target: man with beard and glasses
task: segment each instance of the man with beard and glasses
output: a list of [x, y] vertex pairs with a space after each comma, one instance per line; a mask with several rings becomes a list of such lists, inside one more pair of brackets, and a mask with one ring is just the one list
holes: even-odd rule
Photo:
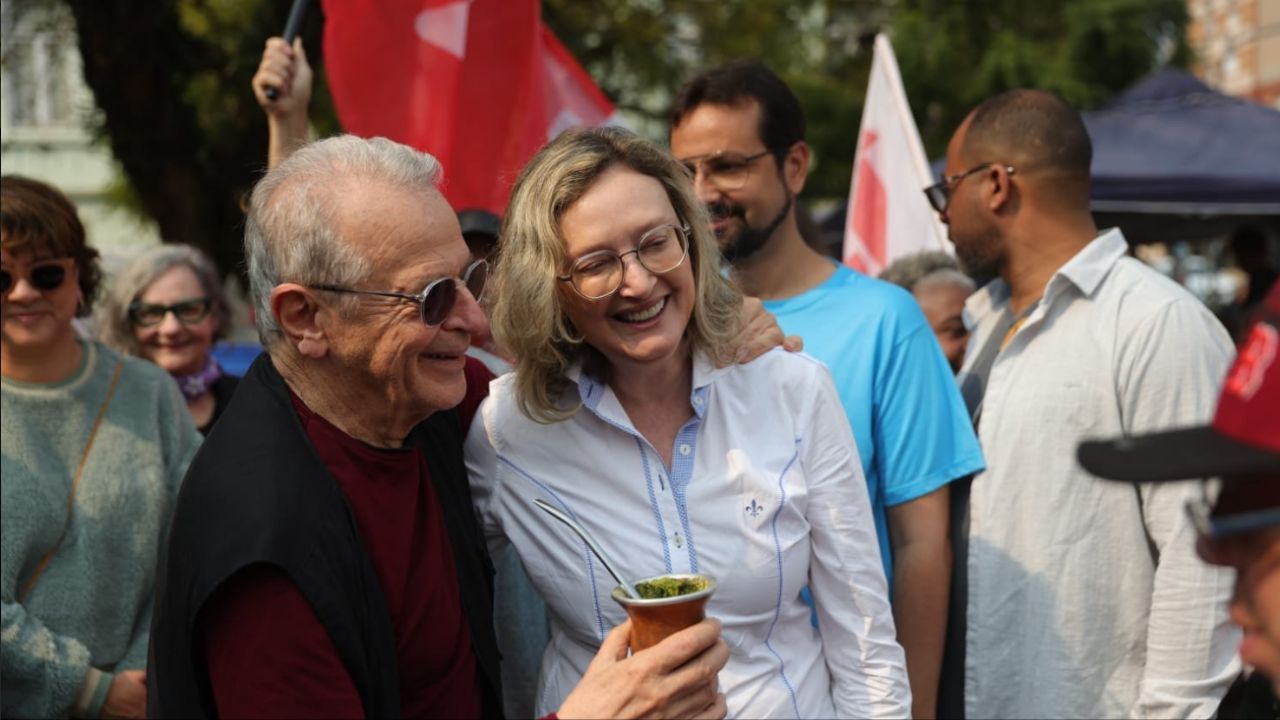
[[759, 62], [739, 61], [692, 77], [679, 91], [671, 118], [671, 153], [690, 170], [700, 200], [707, 205], [724, 256], [745, 293], [761, 298], [787, 334], [803, 336], [807, 351], [830, 367], [853, 430], [868, 486], [885, 571], [891, 586], [898, 640], [905, 649], [915, 717], [933, 717], [946, 620], [950, 567], [948, 483], [982, 469], [984, 463], [949, 367], [920, 308], [905, 290], [839, 266], [806, 245], [797, 226], [795, 198], [804, 186], [810, 159], [800, 104], [785, 83]]
[[963, 706], [966, 717], [1210, 717], [1240, 668], [1233, 651], [1240, 635], [1228, 622], [1231, 573], [1199, 562], [1195, 550], [1196, 529], [1183, 507], [1200, 495], [1195, 483], [1132, 486], [1097, 482], [1074, 461], [1082, 437], [1131, 437], [1208, 422], [1232, 353], [1231, 341], [1218, 321], [1193, 295], [1132, 257], [1120, 229], [1098, 231], [1089, 209], [1092, 145], [1079, 114], [1054, 94], [1017, 89], [984, 101], [963, 121], [949, 143], [944, 180], [926, 190], [968, 274], [997, 277], [967, 300], [966, 311], [976, 324], [959, 380], [973, 413], [989, 468], [973, 478], [968, 506]]

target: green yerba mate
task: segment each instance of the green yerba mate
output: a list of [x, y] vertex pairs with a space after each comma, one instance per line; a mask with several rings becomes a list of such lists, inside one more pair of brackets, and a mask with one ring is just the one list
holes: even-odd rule
[[655, 599], [676, 597], [697, 592], [706, 589], [707, 585], [706, 580], [701, 578], [683, 578], [666, 577], [638, 583], [635, 587], [640, 596], [644, 599]]

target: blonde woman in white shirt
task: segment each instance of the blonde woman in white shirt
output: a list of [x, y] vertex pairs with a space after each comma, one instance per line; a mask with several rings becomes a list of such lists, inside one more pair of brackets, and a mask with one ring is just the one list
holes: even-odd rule
[[[567, 132], [542, 150], [523, 171], [513, 191], [497, 265], [492, 320], [496, 337], [519, 359], [515, 372], [496, 380], [468, 436], [467, 454], [477, 512], [494, 548], [511, 541], [552, 614], [552, 639], [543, 660], [537, 713], [553, 711], [581, 677], [606, 633], [627, 616], [608, 596], [615, 583], [577, 538], [534, 506], [539, 497], [575, 517], [601, 541], [631, 578], [686, 572], [704, 572], [719, 580], [706, 612], [720, 620], [732, 656], [718, 679], [732, 717], [907, 717], [911, 703], [902, 649], [897, 645], [868, 499], [854, 440], [827, 370], [811, 358], [775, 350], [750, 363], [716, 367], [737, 328], [741, 296], [719, 272], [719, 253], [705, 212], [684, 170], [662, 150], [626, 130], [600, 128]], [[822, 633], [813, 628], [799, 590], [812, 587]]]

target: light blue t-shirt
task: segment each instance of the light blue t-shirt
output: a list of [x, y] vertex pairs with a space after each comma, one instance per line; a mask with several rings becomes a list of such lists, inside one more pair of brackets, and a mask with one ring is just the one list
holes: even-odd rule
[[886, 576], [892, 589], [893, 569], [885, 509], [923, 496], [948, 483], [984, 469], [984, 461], [968, 415], [950, 369], [923, 314], [910, 294], [897, 286], [862, 275], [840, 265], [832, 277], [818, 287], [788, 299], [763, 302], [785, 332], [803, 338], [805, 352], [824, 362], [830, 369], [855, 436], [867, 482]]

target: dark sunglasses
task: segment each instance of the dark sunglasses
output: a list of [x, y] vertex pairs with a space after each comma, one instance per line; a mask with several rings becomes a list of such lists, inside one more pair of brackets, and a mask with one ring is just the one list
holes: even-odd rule
[[200, 297], [186, 300], [170, 305], [151, 304], [135, 301], [128, 307], [128, 316], [132, 324], [137, 327], [151, 327], [161, 324], [169, 313], [173, 313], [176, 319], [183, 325], [193, 325], [205, 319], [211, 312], [213, 305], [212, 299], [208, 297]]
[[58, 289], [65, 281], [68, 273], [75, 261], [70, 258], [57, 259], [34, 262], [27, 266], [25, 273], [19, 273], [12, 269], [0, 269], [0, 293], [8, 293], [18, 278], [25, 278], [31, 286], [42, 292], [48, 292]]
[[395, 298], [419, 304], [421, 320], [427, 326], [436, 326], [441, 324], [455, 305], [459, 286], [464, 286], [478, 302], [482, 299], [488, 275], [488, 263], [480, 258], [469, 265], [461, 278], [443, 277], [432, 281], [419, 293], [414, 295], [389, 291], [376, 291], [353, 289], [330, 285], [315, 285], [313, 289], [330, 292]]

